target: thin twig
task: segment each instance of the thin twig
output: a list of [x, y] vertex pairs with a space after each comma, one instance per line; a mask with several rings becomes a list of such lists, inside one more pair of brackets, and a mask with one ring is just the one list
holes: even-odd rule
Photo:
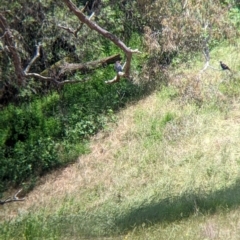
[[17, 201], [23, 201], [26, 199], [24, 198], [19, 198], [17, 195], [23, 190], [21, 189], [12, 197], [10, 197], [2, 201], [1, 199], [0, 201], [0, 205], [1, 205], [12, 202]]

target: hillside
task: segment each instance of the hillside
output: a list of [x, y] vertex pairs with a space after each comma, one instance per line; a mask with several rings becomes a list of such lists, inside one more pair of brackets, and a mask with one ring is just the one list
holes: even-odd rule
[[[134, 104], [129, 105], [118, 114], [116, 122], [108, 125], [106, 129], [92, 138], [90, 145], [91, 152], [78, 158], [74, 164], [44, 176], [24, 202], [2, 205], [0, 218], [5, 220], [0, 227], [0, 239], [92, 239], [96, 238], [121, 239], [239, 239], [240, 231], [240, 210], [239, 206], [240, 194], [239, 180], [240, 160], [240, 150], [239, 136], [240, 132], [239, 61], [239, 45], [226, 43], [211, 52], [211, 67], [201, 72], [204, 62], [201, 56], [173, 70], [169, 84]], [[232, 73], [220, 70], [219, 63], [220, 58], [230, 66]]]

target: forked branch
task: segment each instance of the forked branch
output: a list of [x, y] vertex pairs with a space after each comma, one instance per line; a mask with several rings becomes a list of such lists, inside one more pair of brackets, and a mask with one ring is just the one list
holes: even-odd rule
[[21, 188], [14, 196], [10, 197], [8, 197], [8, 198], [4, 200], [0, 200], [0, 205], [1, 205], [12, 202], [19, 201], [23, 201], [26, 199], [24, 198], [19, 198], [18, 195], [22, 190]]
[[[84, 24], [83, 21], [78, 27], [78, 28], [74, 30], [74, 29], [67, 27], [59, 25], [57, 26], [59, 27], [74, 35], [76, 38], [78, 33], [80, 30], [81, 30]], [[94, 12], [90, 15], [89, 20], [92, 20], [90, 19], [94, 16]]]
[[[74, 29], [59, 25], [57, 26], [59, 27], [74, 35], [76, 38], [79, 31], [80, 31], [84, 24], [82, 21], [81, 23], [75, 31]], [[85, 12], [88, 7], [89, 2], [87, 1], [84, 7], [84, 8], [80, 11]], [[89, 20], [92, 20], [90, 19], [94, 16], [94, 12], [90, 15]]]
[[200, 74], [207, 70], [207, 68], [209, 68], [219, 71], [221, 70], [216, 68], [210, 65], [210, 54], [209, 45], [209, 41], [211, 37], [211, 27], [210, 29], [208, 23], [206, 23], [204, 27], [204, 28], [206, 32], [208, 28], [209, 30], [209, 32], [206, 38], [203, 39], [203, 54], [205, 59], [205, 63], [203, 68], [200, 70]]

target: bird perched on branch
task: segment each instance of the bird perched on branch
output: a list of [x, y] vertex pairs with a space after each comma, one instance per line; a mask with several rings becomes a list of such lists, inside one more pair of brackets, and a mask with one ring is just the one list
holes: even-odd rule
[[123, 68], [120, 61], [116, 61], [115, 65], [114, 66], [115, 71], [118, 73], [118, 72], [122, 72], [123, 70]]
[[229, 67], [221, 61], [220, 60], [220, 65], [222, 69], [223, 70], [227, 70], [231, 71]]

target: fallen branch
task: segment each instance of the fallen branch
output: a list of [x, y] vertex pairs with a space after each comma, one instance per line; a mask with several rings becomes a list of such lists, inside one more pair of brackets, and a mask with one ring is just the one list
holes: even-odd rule
[[[60, 64], [55, 64], [51, 67], [48, 69], [46, 69], [44, 74], [32, 73], [28, 73], [28, 69], [29, 70], [31, 65], [29, 64], [25, 71], [24, 70], [25, 77], [32, 77], [36, 78], [40, 80], [53, 82], [58, 85], [70, 84], [75, 83], [80, 83], [88, 81], [86, 80], [67, 80], [61, 81], [59, 80], [64, 78], [63, 77], [69, 73], [73, 73], [77, 71], [79, 71], [83, 73], [85, 73], [98, 68], [111, 64], [115, 63], [117, 60], [121, 60], [121, 58], [120, 54], [117, 54], [98, 60], [81, 64], [82, 63], [77, 64], [75, 63], [69, 63], [62, 61], [58, 63]], [[37, 50], [36, 54], [32, 60], [29, 62], [32, 63], [37, 59], [39, 48], [37, 48]], [[46, 74], [46, 72], [55, 72], [54, 76], [51, 77], [47, 76], [43, 76], [46, 75], [52, 75], [50, 74]]]
[[19, 198], [17, 195], [23, 190], [21, 189], [12, 197], [10, 197], [4, 200], [0, 200], [0, 205], [1, 205], [12, 202], [19, 201], [23, 201], [26, 199], [24, 198]]
[[65, 62], [60, 68], [59, 76], [61, 76], [61, 77], [67, 73], [71, 72], [72, 73], [76, 72], [74, 71], [79, 71], [83, 73], [89, 72], [90, 71], [107, 65], [112, 64], [119, 60], [121, 60], [121, 58], [120, 54], [116, 54], [102, 59], [85, 63], [67, 63]]
[[38, 78], [40, 80], [49, 81], [54, 83], [59, 86], [66, 84], [80, 83], [85, 82], [87, 81], [85, 80], [69, 80], [59, 81], [58, 78], [50, 77], [45, 77], [39, 74], [35, 73], [28, 73], [27, 75], [26, 73], [26, 77], [31, 77]]

